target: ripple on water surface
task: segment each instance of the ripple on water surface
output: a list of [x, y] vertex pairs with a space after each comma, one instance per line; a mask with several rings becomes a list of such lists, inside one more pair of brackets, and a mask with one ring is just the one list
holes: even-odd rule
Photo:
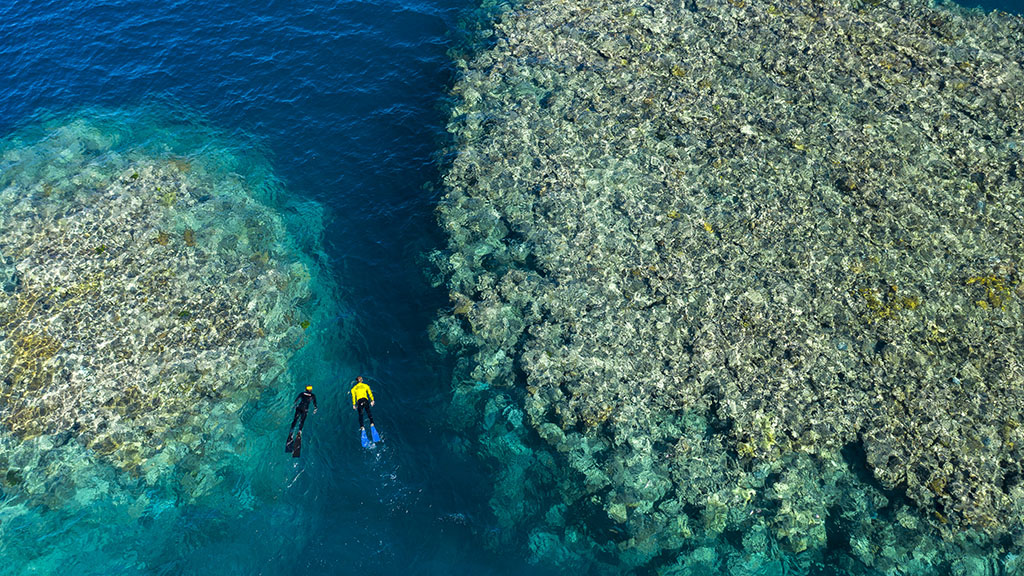
[[[199, 122], [168, 110], [91, 111], [45, 120], [0, 141], [0, 471], [0, 549], [7, 565], [46, 573], [83, 557], [83, 551], [110, 551], [120, 567], [145, 567], [145, 551], [132, 554], [134, 530], [90, 532], [95, 525], [165, 525], [167, 529], [146, 532], [183, 551], [217, 537], [218, 527], [276, 496], [275, 489], [245, 479], [265, 422], [256, 402], [288, 388], [288, 360], [308, 343], [321, 316], [333, 310], [328, 277], [313, 257], [322, 228], [317, 205], [293, 203], [288, 211], [277, 210], [280, 189], [266, 160], [220, 137]], [[38, 545], [59, 534], [61, 546]], [[101, 569], [94, 556], [90, 570]]]

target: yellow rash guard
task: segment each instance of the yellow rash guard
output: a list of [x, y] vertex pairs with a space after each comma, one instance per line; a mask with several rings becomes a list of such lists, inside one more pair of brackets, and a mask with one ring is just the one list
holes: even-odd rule
[[357, 383], [351, 390], [352, 400], [353, 406], [356, 406], [359, 399], [366, 398], [373, 403], [373, 395], [369, 386], [364, 383]]

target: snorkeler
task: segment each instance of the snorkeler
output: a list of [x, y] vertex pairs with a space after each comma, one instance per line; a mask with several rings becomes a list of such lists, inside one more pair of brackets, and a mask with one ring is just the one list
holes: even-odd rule
[[[363, 447], [368, 447], [371, 441], [371, 439], [373, 443], [380, 442], [380, 437], [374, 425], [372, 413], [370, 409], [374, 404], [373, 394], [371, 388], [363, 382], [363, 378], [360, 375], [356, 380], [355, 384], [351, 389], [353, 408], [358, 414], [360, 434]], [[369, 439], [367, 436], [364, 427], [364, 410], [369, 420], [371, 434]]]
[[314, 415], [318, 409], [316, 397], [312, 392], [313, 386], [307, 385], [304, 391], [299, 394], [294, 401], [295, 413], [291, 424], [290, 431], [294, 428], [297, 421], [299, 422], [299, 431], [301, 432], [306, 418], [308, 414], [309, 405], [311, 400], [314, 407]]
[[[301, 449], [301, 434], [308, 412], [310, 402], [312, 402], [314, 409], [314, 415], [318, 409], [316, 397], [313, 393], [311, 385], [307, 385], [304, 391], [299, 394], [294, 400], [295, 411], [286, 443], [286, 452], [291, 452], [295, 457], [299, 456]], [[294, 442], [292, 432], [295, 427], [297, 421], [299, 424], [299, 430]]]
[[359, 376], [351, 390], [353, 409], [358, 411], [359, 425], [360, 429], [364, 428], [364, 422], [363, 411], [365, 411], [372, 427], [374, 423], [370, 407], [374, 405], [374, 401], [372, 391], [368, 385], [363, 382], [363, 378]]

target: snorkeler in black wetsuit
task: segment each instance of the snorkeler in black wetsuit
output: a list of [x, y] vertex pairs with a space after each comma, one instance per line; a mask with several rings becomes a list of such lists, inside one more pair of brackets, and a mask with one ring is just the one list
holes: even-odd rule
[[[299, 457], [301, 450], [301, 444], [302, 430], [308, 413], [309, 405], [311, 401], [314, 407], [314, 415], [318, 409], [316, 397], [312, 392], [312, 385], [307, 385], [304, 391], [297, 396], [294, 403], [295, 407], [295, 413], [291, 425], [285, 447], [286, 452], [291, 452], [294, 457]], [[293, 436], [292, 432], [297, 422], [299, 423], [299, 431], [293, 442]]]
[[308, 411], [310, 401], [312, 401], [314, 408], [314, 415], [318, 409], [316, 397], [312, 392], [312, 385], [307, 385], [304, 391], [297, 396], [295, 400], [295, 412], [289, 433], [290, 436], [298, 420], [299, 424], [299, 432], [301, 433]]

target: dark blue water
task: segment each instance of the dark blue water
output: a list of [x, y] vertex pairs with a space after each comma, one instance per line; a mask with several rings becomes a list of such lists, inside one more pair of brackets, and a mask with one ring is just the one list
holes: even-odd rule
[[[518, 550], [502, 555], [483, 550], [488, 529], [485, 477], [477, 464], [449, 452], [440, 419], [450, 376], [433, 353], [424, 330], [447, 296], [424, 283], [418, 256], [440, 242], [432, 212], [438, 171], [435, 155], [445, 141], [443, 100], [452, 75], [447, 50], [471, 0], [258, 2], [65, 1], [0, 3], [0, 135], [53, 117], [123, 113], [128, 123], [148, 121], [139, 109], [163, 109], [161, 123], [206, 123], [242, 149], [251, 147], [267, 158], [288, 197], [318, 202], [324, 209], [323, 249], [338, 288], [339, 309], [330, 324], [313, 327], [321, 337], [301, 353], [293, 369], [294, 381], [315, 383], [321, 408], [309, 421], [304, 457], [293, 464], [278, 450], [257, 457], [240, 482], [262, 487], [256, 509], [227, 515], [222, 509], [184, 504], [173, 522], [155, 509], [137, 519], [45, 516], [24, 527], [0, 514], [0, 574], [40, 573], [276, 574], [502, 574], [535, 573]], [[368, 377], [378, 397], [374, 412], [387, 440], [385, 448], [369, 454], [359, 449], [347, 383], [358, 373]], [[264, 432], [280, 445], [290, 417], [288, 390], [262, 410]], [[23, 538], [34, 538], [39, 558], [30, 565], [12, 565], [3, 548]], [[282, 198], [280, 208], [289, 211], [289, 198]]]
[[1007, 13], [1020, 14], [1024, 13], [1024, 4], [1019, 0], [962, 0], [957, 3], [968, 8], [974, 8], [986, 11], [1000, 10]]

